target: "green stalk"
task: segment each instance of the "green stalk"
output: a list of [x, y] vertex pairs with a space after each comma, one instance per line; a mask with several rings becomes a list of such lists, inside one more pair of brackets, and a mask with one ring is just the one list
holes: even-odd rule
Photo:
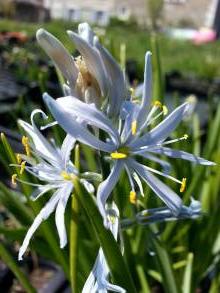
[[[71, 209], [72, 211], [71, 215], [70, 228], [70, 278], [71, 288], [72, 292], [80, 292], [78, 291], [77, 272], [77, 267], [78, 263], [77, 259], [78, 253], [78, 242], [79, 222], [79, 203], [77, 198], [74, 194], [72, 197]], [[80, 166], [80, 156], [79, 145], [76, 145], [75, 150], [75, 165], [79, 172]]]
[[6, 249], [3, 245], [4, 244], [0, 243], [0, 256], [1, 258], [4, 262], [10, 269], [14, 274], [27, 293], [35, 293], [36, 291], [32, 286], [29, 281], [26, 277], [25, 275], [20, 269], [16, 263], [13, 258]]
[[158, 264], [158, 267], [160, 271], [162, 278], [165, 292], [170, 293], [178, 293], [179, 291], [176, 284], [172, 268], [169, 257], [166, 251], [162, 246], [160, 242], [156, 237], [152, 237], [151, 241], [152, 241], [153, 250], [155, 251], [156, 256]]
[[91, 222], [104, 253], [106, 259], [112, 276], [115, 283], [120, 286], [127, 290], [127, 293], [135, 293], [136, 291], [134, 284], [127, 266], [123, 257], [121, 253], [120, 249], [111, 232], [105, 228], [103, 224], [103, 220], [97, 207], [92, 197], [85, 189], [80, 183], [76, 176], [73, 180], [77, 198], [78, 198], [86, 213]]
[[157, 35], [153, 34], [151, 37], [152, 58], [153, 64], [153, 81], [154, 79], [153, 86], [153, 99], [154, 101], [157, 100], [161, 101], [163, 104], [164, 98], [164, 84], [161, 66], [160, 54]]

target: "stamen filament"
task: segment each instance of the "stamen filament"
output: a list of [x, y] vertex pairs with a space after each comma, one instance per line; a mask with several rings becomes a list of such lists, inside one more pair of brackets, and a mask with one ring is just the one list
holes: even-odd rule
[[187, 140], [188, 139], [188, 135], [186, 134], [184, 134], [183, 137], [182, 137], [175, 139], [163, 142], [162, 144], [157, 144], [157, 146], [165, 145], [177, 142], [183, 140]]

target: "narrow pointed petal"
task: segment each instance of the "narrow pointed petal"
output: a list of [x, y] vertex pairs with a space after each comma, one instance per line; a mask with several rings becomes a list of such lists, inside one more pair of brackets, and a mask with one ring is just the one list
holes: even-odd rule
[[102, 93], [103, 96], [106, 97], [108, 93], [108, 78], [107, 78], [105, 70], [104, 65], [98, 51], [77, 34], [71, 31], [68, 31], [68, 34], [73, 41], [76, 47], [83, 57], [89, 71], [96, 79], [101, 89]]
[[139, 125], [140, 123], [139, 127], [140, 129], [142, 125], [145, 121], [149, 112], [151, 102], [152, 90], [152, 74], [151, 55], [152, 55], [151, 52], [147, 52], [145, 56], [145, 65], [144, 78], [144, 82], [143, 91], [142, 100], [138, 117]]
[[78, 32], [81, 38], [83, 38], [89, 45], [93, 46], [93, 42], [95, 35], [90, 26], [88, 23], [80, 23], [78, 27]]
[[57, 99], [57, 103], [65, 109], [71, 115], [79, 117], [82, 120], [88, 123], [89, 125], [94, 126], [105, 131], [109, 134], [116, 145], [117, 146], [119, 142], [119, 135], [118, 133], [113, 126], [111, 121], [100, 111], [96, 108], [94, 104], [87, 104], [73, 97], [69, 96], [70, 97], [65, 97]]
[[209, 161], [203, 158], [199, 157], [187, 152], [179, 150], [177, 150], [165, 147], [155, 147], [151, 149], [149, 149], [149, 152], [155, 153], [168, 156], [168, 157], [180, 159], [187, 160], [197, 164], [205, 165], [209, 166], [214, 165], [216, 165], [216, 163]]
[[57, 205], [55, 216], [55, 220], [58, 233], [60, 241], [60, 248], [64, 248], [67, 243], [67, 235], [65, 225], [65, 220], [64, 215], [66, 206], [72, 190], [73, 189], [73, 185], [70, 183], [66, 183], [59, 191], [59, 198], [60, 198]]
[[100, 212], [104, 219], [104, 224], [108, 227], [107, 218], [105, 206], [107, 200], [110, 194], [117, 183], [119, 179], [121, 172], [124, 166], [124, 164], [122, 161], [118, 160], [117, 160], [111, 170], [111, 172], [109, 176], [99, 185], [97, 192], [97, 202]]
[[68, 162], [70, 159], [71, 152], [75, 144], [76, 140], [75, 138], [68, 134], [67, 134], [62, 144], [61, 149], [61, 153], [62, 159], [64, 163], [65, 168], [66, 167]]
[[109, 115], [113, 116], [117, 116], [120, 111], [121, 105], [123, 101], [126, 97], [126, 87], [125, 82], [124, 75], [121, 69], [118, 64], [111, 55], [99, 42], [97, 37], [95, 37], [94, 40], [94, 44], [99, 51], [105, 66], [107, 72], [107, 76], [111, 79], [111, 85], [109, 95]]
[[33, 235], [43, 221], [47, 219], [51, 214], [54, 210], [56, 206], [59, 199], [59, 195], [56, 191], [49, 201], [45, 206], [40, 212], [35, 219], [33, 223], [29, 229], [26, 235], [22, 245], [20, 248], [19, 252], [18, 259], [21, 260], [23, 259], [23, 255], [25, 252]]
[[66, 132], [72, 136], [77, 140], [94, 148], [100, 150], [107, 152], [112, 152], [115, 148], [114, 144], [108, 143], [103, 142], [90, 133], [86, 128], [82, 126], [82, 124], [73, 119], [69, 119], [69, 113], [53, 99], [47, 94], [44, 94], [43, 97], [44, 101], [48, 107], [50, 111], [59, 124]]
[[46, 184], [48, 185], [44, 185], [40, 186], [34, 190], [30, 197], [31, 200], [36, 200], [40, 197], [46, 193], [50, 190], [56, 187], [52, 186], [54, 185]]
[[160, 123], [154, 128], [149, 132], [144, 135], [131, 143], [129, 147], [136, 148], [137, 148], [148, 145], [154, 145], [165, 140], [178, 125], [186, 114], [191, 106], [189, 103], [184, 103], [176, 109]]
[[133, 160], [129, 160], [129, 163], [130, 167], [134, 169], [157, 195], [168, 207], [173, 213], [176, 217], [178, 215], [182, 207], [182, 201], [178, 195], [165, 184], [156, 177], [151, 173], [142, 165]]
[[160, 164], [163, 169], [163, 172], [167, 173], [166, 174], [170, 173], [171, 167], [170, 163], [167, 162], [154, 156], [148, 152], [144, 153], [141, 153], [140, 155], [145, 158], [149, 160], [153, 161], [159, 164]]
[[22, 120], [18, 120], [19, 125], [20, 125], [31, 138], [33, 141], [33, 148], [37, 150], [36, 151], [43, 155], [44, 155], [54, 162], [58, 161], [59, 157], [59, 155], [55, 148], [51, 147], [53, 146], [48, 142], [37, 128]]
[[45, 51], [49, 57], [50, 57], [61, 72], [66, 79], [68, 80], [70, 87], [74, 89], [75, 87], [76, 80], [78, 75], [78, 70], [76, 66], [73, 58], [68, 52], [61, 42], [58, 39], [48, 32], [40, 28], [37, 32], [36, 36], [37, 40], [40, 45]]

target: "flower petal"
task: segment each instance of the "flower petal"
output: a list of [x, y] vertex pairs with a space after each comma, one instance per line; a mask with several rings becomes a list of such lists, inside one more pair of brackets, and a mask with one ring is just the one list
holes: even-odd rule
[[66, 247], [65, 246], [67, 242], [67, 238], [65, 224], [65, 220], [64, 215], [66, 206], [72, 190], [73, 188], [73, 184], [71, 183], [66, 183], [59, 191], [59, 199], [56, 210], [55, 216], [55, 220], [58, 233], [60, 241], [60, 248]]
[[190, 107], [190, 103], [184, 103], [176, 109], [160, 123], [154, 128], [152, 130], [136, 140], [131, 142], [130, 145], [133, 149], [148, 145], [154, 145], [165, 140], [175, 128], [176, 128], [183, 118], [185, 114], [186, 114]]
[[93, 42], [95, 35], [90, 26], [88, 23], [80, 23], [78, 26], [78, 32], [81, 38], [85, 40], [89, 45], [93, 46]]
[[78, 75], [78, 70], [76, 66], [73, 58], [66, 49], [60, 41], [50, 33], [43, 29], [39, 29], [37, 32], [36, 37], [38, 42], [43, 49], [44, 49], [47, 54], [54, 62], [63, 75], [68, 81], [71, 88], [74, 89], [75, 87], [76, 80]]
[[71, 152], [75, 144], [76, 140], [75, 138], [68, 134], [67, 134], [62, 144], [61, 149], [62, 160], [64, 161], [64, 166], [66, 167], [68, 162], [70, 159]]
[[50, 190], [54, 188], [55, 188], [55, 186], [48, 184], [46, 185], [44, 185], [40, 186], [34, 190], [30, 197], [30, 199], [34, 201], [36, 200], [44, 194]]
[[87, 67], [89, 71], [95, 78], [99, 84], [103, 96], [106, 97], [108, 93], [109, 88], [108, 84], [108, 80], [104, 66], [104, 65], [97, 49], [93, 47], [88, 43], [80, 36], [72, 31], [68, 31], [68, 34], [73, 41], [76, 47], [83, 57]]
[[100, 111], [96, 108], [94, 104], [87, 104], [73, 97], [69, 96], [70, 97], [66, 97], [60, 98], [56, 100], [59, 105], [65, 109], [65, 111], [69, 112], [70, 115], [76, 116], [78, 117], [89, 124], [89, 125], [94, 126], [105, 131], [109, 134], [116, 145], [116, 148], [119, 143], [120, 138], [118, 133], [113, 126], [110, 120]]
[[31, 138], [33, 141], [33, 148], [44, 157], [44, 156], [56, 164], [59, 160], [60, 158], [59, 154], [56, 149], [52, 147], [52, 146], [45, 138], [37, 128], [34, 124], [33, 126], [26, 122], [22, 120], [18, 120], [19, 125], [20, 125]]
[[118, 115], [120, 111], [121, 105], [126, 96], [126, 88], [124, 75], [121, 69], [118, 64], [111, 55], [99, 42], [97, 37], [95, 37], [94, 40], [94, 44], [99, 51], [105, 66], [107, 72], [107, 76], [111, 79], [111, 83], [109, 95], [109, 115], [112, 116], [116, 116]]
[[111, 170], [110, 175], [101, 183], [100, 184], [97, 191], [97, 204], [100, 212], [104, 219], [104, 222], [105, 226], [108, 226], [107, 216], [106, 214], [105, 205], [108, 198], [114, 187], [117, 183], [119, 179], [121, 172], [124, 166], [124, 162], [117, 160], [113, 166]]
[[131, 169], [132, 167], [143, 179], [157, 195], [168, 207], [173, 213], [176, 217], [178, 215], [182, 207], [182, 201], [178, 195], [165, 184], [152, 174], [148, 171], [146, 167], [136, 162], [135, 160], [129, 159], [129, 164]]
[[23, 255], [25, 252], [29, 244], [30, 240], [35, 232], [43, 221], [47, 219], [54, 210], [57, 203], [59, 199], [59, 190], [54, 193], [54, 194], [50, 199], [49, 201], [42, 209], [35, 219], [33, 223], [29, 229], [26, 235], [22, 245], [20, 248], [19, 252], [18, 259], [21, 260], [23, 259]]
[[152, 53], [148, 51], [145, 56], [145, 65], [144, 78], [143, 93], [142, 100], [139, 113], [138, 116], [138, 126], [140, 130], [141, 128], [141, 127], [144, 123], [146, 119], [149, 112], [151, 102], [152, 88], [152, 74], [151, 57]]
[[86, 128], [82, 126], [82, 124], [73, 119], [69, 119], [69, 113], [61, 106], [47, 94], [43, 94], [43, 98], [46, 104], [54, 117], [62, 128], [69, 134], [79, 141], [88, 145], [96, 149], [101, 150], [106, 152], [110, 152], [114, 151], [115, 147], [114, 144], [108, 143], [103, 142], [90, 133]]
[[203, 158], [199, 157], [187, 152], [179, 150], [177, 150], [165, 147], [154, 147], [154, 148], [147, 150], [150, 152], [168, 156], [168, 157], [186, 160], [193, 162], [197, 164], [206, 165], [216, 165], [215, 163], [207, 160]]
[[147, 152], [145, 153], [141, 153], [140, 155], [145, 158], [149, 160], [153, 161], [161, 165], [163, 169], [163, 172], [167, 174], [170, 173], [171, 167], [170, 163], [167, 162], [163, 160], [158, 158]]

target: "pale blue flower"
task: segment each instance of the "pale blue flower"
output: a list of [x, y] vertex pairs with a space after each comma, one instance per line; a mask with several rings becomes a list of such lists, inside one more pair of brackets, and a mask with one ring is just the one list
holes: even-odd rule
[[[83, 288], [82, 293], [106, 293], [110, 291], [112, 292], [116, 292], [125, 293], [126, 291], [122, 288], [116, 285], [111, 284], [108, 279], [110, 274], [110, 273], [102, 248], [100, 248], [95, 263]], [[107, 209], [106, 214], [107, 212], [107, 220], [109, 224], [108, 226], [114, 237], [117, 241], [119, 226], [119, 212], [117, 206], [113, 203], [111, 209]]]
[[143, 210], [142, 211], [137, 213], [133, 219], [125, 219], [121, 220], [120, 224], [123, 229], [129, 228], [135, 224], [146, 225], [163, 222], [167, 222], [186, 219], [195, 219], [201, 216], [202, 215], [201, 204], [200, 202], [192, 198], [191, 197], [191, 202], [189, 206], [187, 206], [183, 205], [180, 210], [179, 214], [175, 217], [172, 212], [166, 207], [155, 208]]
[[69, 36], [73, 41], [81, 56], [74, 59], [68, 52], [59, 40], [43, 29], [38, 30], [36, 36], [38, 41], [41, 46], [51, 58], [64, 77], [67, 83], [64, 87], [65, 95], [72, 95], [88, 103], [94, 103], [100, 108], [102, 104], [109, 116], [118, 116], [122, 102], [124, 101], [127, 95], [124, 75], [118, 64], [106, 49], [99, 43], [98, 39], [94, 34], [90, 27], [87, 23], [80, 23], [78, 29], [78, 34], [71, 31], [68, 31]]
[[[88, 105], [73, 97], [66, 97], [55, 100], [51, 98], [48, 94], [44, 94], [44, 100], [54, 117], [63, 129], [77, 140], [103, 152], [109, 153], [111, 159], [113, 164], [109, 175], [99, 186], [97, 193], [97, 200], [100, 211], [107, 225], [105, 208], [105, 204], [109, 196], [119, 179], [122, 170], [125, 169], [128, 175], [133, 197], [135, 193], [135, 181], [142, 192], [141, 178], [143, 179], [172, 212], [174, 216], [178, 215], [182, 207], [182, 200], [176, 193], [154, 175], [157, 174], [173, 180], [181, 185], [180, 192], [184, 191], [186, 183], [186, 178], [179, 180], [167, 174], [168, 164], [154, 155], [165, 155], [172, 158], [179, 158], [203, 165], [213, 165], [215, 164], [202, 158], [186, 152], [169, 148], [167, 145], [182, 140], [187, 139], [187, 135], [177, 139], [167, 140], [172, 133], [190, 109], [190, 103], [185, 103], [178, 107], [161, 122], [151, 129], [149, 129], [163, 114], [167, 114], [167, 109], [158, 102], [156, 102], [151, 109], [151, 53], [147, 52], [145, 66], [143, 95], [142, 100], [140, 105], [129, 100], [123, 103], [117, 125], [115, 124], [92, 104]], [[100, 129], [106, 132], [108, 136], [107, 140], [103, 141], [98, 138], [83, 125], [77, 122], [75, 118], [76, 116], [92, 127]], [[143, 157], [156, 162], [160, 163], [165, 171], [162, 172], [139, 163], [136, 159], [137, 156]]]
[[[19, 252], [19, 260], [21, 260], [29, 244], [31, 238], [41, 223], [48, 218], [55, 209], [55, 221], [60, 240], [60, 247], [63, 248], [67, 242], [67, 238], [65, 226], [64, 214], [67, 202], [74, 188], [72, 180], [74, 176], [79, 176], [79, 173], [73, 164], [70, 160], [70, 154], [76, 140], [68, 134], [62, 144], [61, 148], [56, 147], [47, 141], [38, 129], [34, 121], [34, 116], [39, 112], [45, 120], [48, 117], [40, 110], [34, 110], [31, 116], [32, 125], [19, 119], [20, 126], [24, 129], [28, 136], [29, 137], [23, 137], [22, 142], [26, 151], [26, 155], [17, 154], [18, 165], [11, 165], [13, 166], [20, 167], [20, 174], [22, 174], [25, 170], [44, 183], [40, 184], [34, 184], [18, 179], [18, 175], [14, 174], [12, 177], [13, 184], [19, 181], [36, 187], [36, 189], [31, 196], [34, 201], [49, 191], [54, 190], [53, 194], [49, 200], [37, 216], [28, 231]], [[92, 185], [81, 174], [80, 179], [89, 192], [93, 192], [94, 190]]]

